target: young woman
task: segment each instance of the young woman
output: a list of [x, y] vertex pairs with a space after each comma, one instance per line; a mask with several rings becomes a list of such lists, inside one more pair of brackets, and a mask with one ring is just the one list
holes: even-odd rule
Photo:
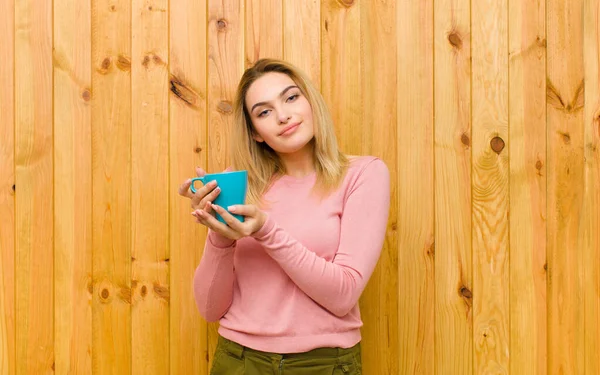
[[[323, 374], [361, 374], [360, 335], [361, 321], [358, 300], [376, 265], [383, 245], [389, 208], [390, 181], [387, 166], [375, 157], [347, 157], [338, 150], [332, 121], [322, 97], [304, 73], [288, 63], [264, 58], [245, 71], [239, 84], [235, 101], [235, 116], [232, 140], [232, 170], [248, 170], [248, 204], [229, 207], [219, 207], [211, 203], [220, 192], [219, 187], [209, 182], [192, 195], [189, 180], [180, 186], [179, 193], [191, 199], [195, 220], [209, 228], [203, 256], [194, 276], [195, 299], [201, 315], [208, 321], [220, 321], [218, 346], [215, 353], [211, 375]], [[227, 226], [214, 218], [215, 210], [226, 220]], [[237, 221], [229, 212], [245, 216], [244, 222]]]

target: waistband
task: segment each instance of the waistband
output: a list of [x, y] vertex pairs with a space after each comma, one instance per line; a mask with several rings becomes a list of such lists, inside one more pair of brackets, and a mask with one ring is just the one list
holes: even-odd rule
[[351, 354], [352, 355], [359, 354], [361, 350], [360, 342], [349, 348], [317, 348], [306, 352], [298, 353], [282, 353], [284, 354], [261, 351], [246, 347], [219, 335], [218, 342], [218, 347], [222, 347], [237, 357], [241, 359], [245, 353], [253, 354], [278, 360], [285, 359], [305, 359], [328, 358], [335, 358], [344, 357]]

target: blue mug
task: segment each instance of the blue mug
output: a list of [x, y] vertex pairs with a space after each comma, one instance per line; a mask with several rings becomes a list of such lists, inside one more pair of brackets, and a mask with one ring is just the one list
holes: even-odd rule
[[[247, 189], [247, 170], [242, 170], [240, 171], [236, 171], [208, 174], [201, 177], [196, 177], [191, 179], [191, 184], [190, 188], [193, 193], [197, 191], [194, 185], [195, 181], [200, 181], [205, 185], [212, 181], [216, 181], [218, 187], [222, 190], [212, 203], [224, 208], [225, 209], [232, 205], [241, 205], [245, 204]], [[243, 223], [244, 217], [240, 215], [231, 214]], [[226, 224], [223, 218], [217, 213], [216, 216], [219, 221]]]

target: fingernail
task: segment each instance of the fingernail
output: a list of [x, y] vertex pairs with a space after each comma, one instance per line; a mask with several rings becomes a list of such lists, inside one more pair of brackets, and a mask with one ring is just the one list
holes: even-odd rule
[[217, 185], [217, 182], [214, 180], [210, 182], [207, 184], [211, 187], [213, 187]]
[[236, 206], [229, 206], [228, 205], [227, 210], [231, 212], [235, 212], [236, 210]]
[[220, 192], [221, 190], [221, 188], [220, 187], [216, 187], [215, 190], [216, 192]]

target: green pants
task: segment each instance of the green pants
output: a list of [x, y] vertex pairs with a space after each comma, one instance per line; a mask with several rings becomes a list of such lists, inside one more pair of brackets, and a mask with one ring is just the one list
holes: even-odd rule
[[346, 349], [340, 348], [321, 348], [302, 353], [286, 354], [280, 354], [258, 351], [240, 345], [223, 337], [219, 337], [213, 364], [210, 375], [361, 375], [362, 371], [360, 343], [351, 348]]

